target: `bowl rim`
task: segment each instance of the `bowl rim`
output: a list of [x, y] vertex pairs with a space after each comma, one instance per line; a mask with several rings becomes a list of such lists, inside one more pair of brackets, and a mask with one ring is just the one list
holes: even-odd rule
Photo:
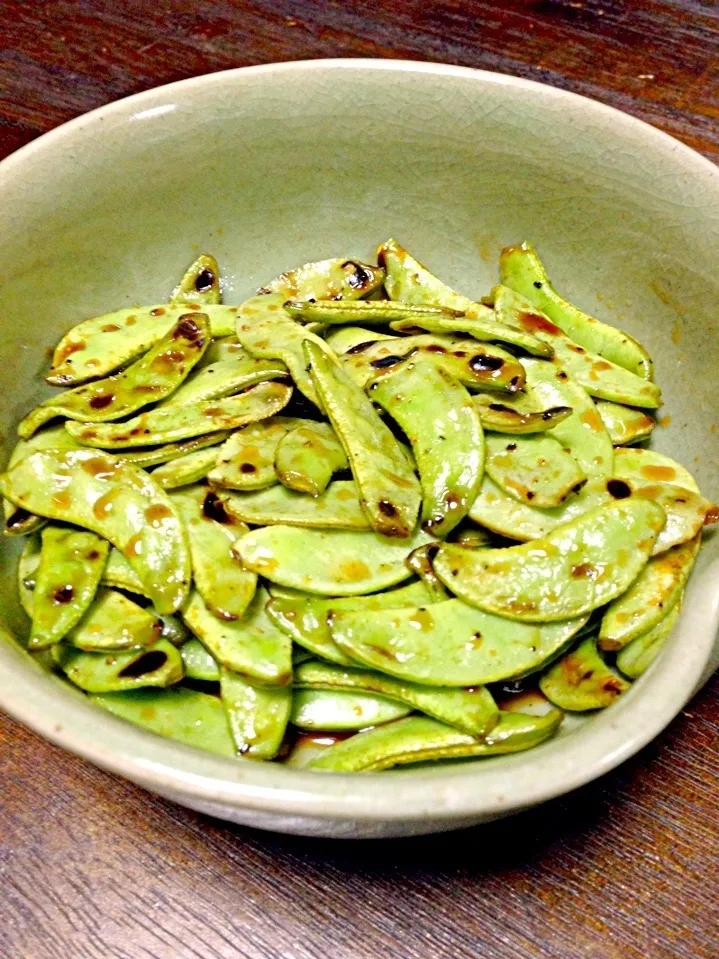
[[[0, 667], [10, 681], [0, 686], [0, 705], [11, 715], [47, 739], [109, 771], [188, 804], [208, 802], [239, 810], [254, 810], [261, 813], [371, 823], [493, 817], [541, 803], [576, 788], [608, 772], [642, 748], [674, 718], [699, 685], [711, 653], [719, 621], [719, 560], [692, 581], [677, 629], [654, 664], [611, 709], [596, 715], [585, 727], [531, 750], [532, 762], [522, 753], [446, 768], [329, 775], [272, 764], [245, 762], [219, 757], [152, 734], [97, 709], [83, 694], [40, 669], [2, 628]], [[227, 84], [241, 83], [247, 78], [305, 71], [340, 70], [411, 72], [460, 78], [520, 89], [541, 99], [553, 99], [609, 123], [629, 137], [634, 137], [692, 175], [719, 188], [719, 170], [713, 163], [666, 133], [619, 110], [583, 96], [523, 78], [442, 63], [420, 61], [346, 58], [298, 61], [242, 67], [194, 77], [144, 91], [100, 107], [40, 136], [2, 161], [0, 167], [5, 178], [21, 172], [25, 164], [57, 144], [83, 137], [109, 118], [123, 122], [161, 115], [170, 98], [187, 98]]]

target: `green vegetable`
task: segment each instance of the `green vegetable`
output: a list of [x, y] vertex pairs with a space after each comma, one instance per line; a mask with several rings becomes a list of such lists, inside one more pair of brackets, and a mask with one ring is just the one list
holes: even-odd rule
[[291, 723], [300, 729], [335, 731], [358, 730], [371, 726], [376, 726], [406, 716], [411, 712], [411, 708], [381, 696], [363, 693], [340, 691], [329, 689], [295, 689], [292, 699]]
[[306, 421], [282, 437], [277, 446], [275, 456], [275, 471], [281, 482], [288, 488], [318, 497], [326, 488], [333, 474], [349, 467], [347, 456], [333, 429], [326, 423]]
[[352, 259], [333, 258], [321, 261], [310, 262], [282, 274], [258, 291], [261, 294], [281, 293], [285, 298], [294, 297], [304, 299], [330, 299], [335, 298], [352, 299], [367, 296], [381, 287], [385, 276], [384, 269]]
[[283, 307], [293, 318], [330, 324], [354, 323], [385, 324], [395, 320], [420, 321], [424, 318], [450, 318], [462, 314], [457, 311], [441, 307], [379, 300], [371, 301], [327, 300], [311, 301], [294, 299], [286, 301]]
[[481, 423], [485, 429], [501, 433], [516, 434], [531, 434], [545, 432], [552, 429], [572, 414], [572, 409], [563, 405], [536, 412], [529, 412], [516, 409], [504, 398], [500, 401], [490, 395], [478, 394], [472, 398], [479, 413]]
[[597, 651], [596, 638], [588, 637], [574, 649], [557, 660], [540, 679], [540, 689], [553, 704], [564, 710], [573, 711], [583, 711], [603, 708], [612, 704], [630, 685], [625, 679], [607, 665]]
[[91, 605], [79, 623], [66, 634], [63, 641], [65, 645], [90, 652], [122, 650], [151, 646], [161, 639], [165, 639], [162, 620], [151, 609], [144, 609], [119, 592], [101, 587], [97, 592]]
[[258, 490], [274, 485], [279, 481], [275, 471], [275, 456], [279, 442], [287, 433], [306, 421], [292, 417], [277, 416], [257, 423], [253, 423], [233, 433], [224, 444], [217, 457], [217, 462], [207, 478], [212, 485], [230, 489], [245, 490]]
[[370, 523], [362, 508], [355, 481], [336, 481], [331, 483], [324, 492], [314, 497], [288, 489], [280, 485], [259, 491], [240, 493], [223, 492], [223, 498], [231, 512], [238, 518], [253, 525], [267, 526], [279, 524], [326, 529], [370, 530]]
[[174, 489], [198, 482], [206, 477], [215, 466], [219, 451], [217, 445], [187, 453], [161, 465], [152, 472], [152, 479], [164, 489]]
[[559, 506], [572, 494], [578, 493], [586, 482], [586, 477], [570, 453], [554, 437], [544, 433], [509, 438], [500, 434], [486, 434], [487, 452], [486, 471], [506, 493], [517, 499], [539, 508], [550, 508]]
[[183, 662], [186, 678], [203, 681], [220, 681], [220, 668], [215, 659], [197, 638], [193, 637], [182, 644], [179, 649]]
[[637, 679], [645, 672], [660, 652], [678, 620], [681, 607], [681, 598], [653, 628], [638, 636], [621, 649], [617, 655], [616, 664], [619, 670], [631, 679]]
[[[195, 452], [202, 451], [209, 447], [217, 447], [230, 435], [230, 431], [220, 431], [194, 437], [189, 439], [152, 448], [139, 448], [119, 451], [114, 455], [145, 469], [156, 465], [180, 461]], [[68, 433], [63, 429], [64, 434], [72, 440]], [[80, 448], [79, 444], [75, 444], [75, 448]], [[168, 471], [174, 467], [168, 466]], [[216, 450], [214, 455], [218, 455]]]
[[232, 354], [226, 359], [204, 366], [187, 379], [162, 405], [165, 407], [223, 398], [236, 394], [260, 382], [286, 377], [288, 373], [286, 366], [281, 361], [258, 359], [253, 357], [238, 344]]
[[227, 668], [222, 668], [220, 677], [221, 695], [231, 732], [235, 742], [237, 753], [249, 759], [270, 760], [277, 754], [282, 742], [292, 706], [292, 693], [290, 687], [255, 687]]
[[61, 643], [54, 647], [57, 665], [75, 685], [88, 692], [95, 693], [115, 692], [145, 686], [169, 686], [183, 678], [183, 666], [180, 654], [174, 646], [165, 640], [160, 639], [153, 646], [125, 651], [105, 652], [86, 652]]
[[596, 400], [596, 407], [613, 445], [618, 446], [628, 445], [644, 441], [649, 438], [656, 424], [654, 418], [642, 410], [603, 400]]
[[213, 256], [206, 254], [201, 254], [190, 266], [173, 292], [169, 302], [172, 306], [185, 304], [200, 305], [220, 304], [221, 300], [220, 280], [218, 264]]
[[[406, 562], [408, 566], [423, 582], [434, 602], [441, 602], [447, 599], [451, 598], [446, 589], [433, 571], [432, 560], [437, 550], [437, 544], [430, 543], [415, 550], [408, 556]], [[467, 546], [463, 544], [463, 549]]]
[[397, 335], [392, 335], [375, 329], [369, 330], [360, 327], [348, 326], [330, 327], [324, 338], [326, 343], [330, 346], [337, 356], [347, 353], [363, 344], [368, 344], [380, 341], [386, 341], [390, 340], [400, 344], [404, 338]]

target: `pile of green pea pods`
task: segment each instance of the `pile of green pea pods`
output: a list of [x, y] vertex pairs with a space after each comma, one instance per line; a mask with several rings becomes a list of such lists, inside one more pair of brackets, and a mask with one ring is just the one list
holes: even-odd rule
[[450, 289], [391, 239], [378, 250], [378, 266], [341, 258], [307, 264], [278, 277], [240, 306], [223, 304], [217, 262], [204, 254], [187, 271], [168, 303], [125, 309], [81, 322], [58, 343], [47, 381], [66, 388], [27, 414], [1, 484], [7, 535], [25, 537], [18, 573], [21, 602], [29, 618], [27, 652], [80, 688], [100, 707], [155, 732], [216, 753], [334, 771], [370, 771], [415, 762], [486, 756], [532, 748], [557, 732], [566, 711], [597, 710], [614, 702], [655, 659], [679, 615], [683, 590], [699, 551], [702, 527], [719, 517], [682, 465], [637, 444], [649, 438], [661, 399], [649, 355], [636, 339], [581, 312], [555, 292], [531, 244], [509, 247], [500, 256], [500, 283], [479, 303]]

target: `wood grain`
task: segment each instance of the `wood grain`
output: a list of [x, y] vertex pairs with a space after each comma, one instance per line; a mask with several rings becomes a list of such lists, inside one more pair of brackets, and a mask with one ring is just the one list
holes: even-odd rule
[[[719, 814], [717, 806], [719, 739], [719, 680], [714, 680], [657, 743], [601, 781], [519, 818], [456, 834], [415, 840], [339, 843], [281, 837], [218, 823], [165, 802], [54, 748], [8, 718], [0, 717], [0, 958], [8, 959], [157, 959], [235, 957], [246, 959], [529, 959], [715, 959], [719, 953]], [[51, 127], [116, 98], [183, 77], [253, 63], [331, 56], [379, 56], [439, 60], [512, 73], [590, 95], [653, 123], [717, 160], [719, 150], [719, 6], [711, 0], [479, 2], [475, 0], [217, 0], [201, 4], [183, 0], [115, 0], [35, 2], [0, 0], [0, 155], [5, 155]]]

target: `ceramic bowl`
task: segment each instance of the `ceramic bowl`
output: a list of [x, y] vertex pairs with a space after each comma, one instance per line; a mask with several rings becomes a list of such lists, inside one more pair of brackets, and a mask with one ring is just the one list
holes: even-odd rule
[[[666, 403], [653, 445], [691, 466], [706, 495], [719, 498], [719, 403], [717, 399], [719, 273], [719, 170], [688, 148], [641, 122], [585, 98], [516, 78], [438, 64], [341, 59], [254, 67], [184, 81], [113, 103], [39, 138], [0, 166], [0, 300], [3, 388], [0, 398], [5, 459], [19, 418], [48, 392], [43, 380], [48, 348], [78, 319], [141, 302], [162, 301], [198, 250], [215, 253], [221, 263], [227, 301], [239, 302], [270, 277], [300, 262], [339, 254], [370, 257], [379, 242], [394, 234], [452, 286], [478, 297], [494, 283], [501, 246], [528, 238], [536, 245], [561, 290], [582, 307], [638, 336], [653, 354]], [[82, 694], [39, 669], [11, 638], [26, 633], [27, 623], [15, 599], [14, 570], [19, 543], [3, 540], [0, 664], [0, 706], [53, 742], [168, 798], [218, 817], [285, 832], [348, 837], [404, 835], [465, 826], [532, 806], [596, 778], [634, 753], [667, 726], [708, 672], [719, 613], [719, 536], [712, 537], [701, 554], [676, 632], [655, 665], [610, 709], [585, 719], [567, 721], [558, 738], [526, 753], [451, 766], [362, 775], [327, 775], [211, 756], [142, 731], [92, 707]]]

